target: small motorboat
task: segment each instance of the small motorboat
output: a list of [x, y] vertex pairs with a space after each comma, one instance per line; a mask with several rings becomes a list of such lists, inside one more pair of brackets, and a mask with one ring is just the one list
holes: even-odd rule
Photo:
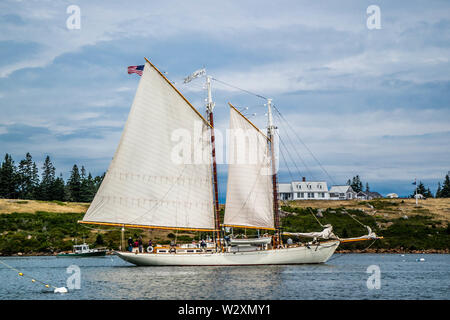
[[105, 256], [108, 249], [104, 248], [99, 248], [93, 249], [89, 248], [89, 244], [84, 243], [80, 245], [74, 245], [73, 248], [73, 252], [65, 253], [60, 253], [56, 256], [61, 257], [86, 257]]

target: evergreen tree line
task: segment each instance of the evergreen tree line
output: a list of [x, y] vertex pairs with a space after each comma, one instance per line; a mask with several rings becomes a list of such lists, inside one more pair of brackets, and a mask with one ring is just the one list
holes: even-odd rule
[[370, 192], [370, 188], [368, 182], [366, 182], [365, 186], [365, 190], [363, 190], [363, 184], [358, 174], [351, 179], [348, 179], [347, 184], [348, 185], [352, 187], [353, 191], [358, 192], [363, 191]]
[[10, 154], [6, 154], [3, 161], [0, 166], [0, 198], [17, 199], [42, 200], [49, 201], [56, 200], [61, 201], [84, 202], [91, 202], [103, 179], [104, 175], [100, 176], [92, 177], [91, 173], [87, 173], [83, 165], [80, 170], [76, 164], [73, 167], [69, 179], [65, 182], [61, 174], [56, 178], [56, 170], [47, 154], [40, 175], [36, 164], [33, 160], [31, 154], [27, 153], [24, 159], [16, 166]]
[[[434, 196], [429, 187], [427, 188], [420, 180], [417, 186], [417, 194], [420, 194], [427, 198], [434, 198], [432, 197], [441, 198], [450, 198], [450, 179], [448, 174], [447, 174], [442, 185], [439, 181], [437, 190]], [[368, 183], [365, 184], [365, 190], [363, 190], [363, 184], [358, 174], [351, 179], [348, 178], [347, 185], [350, 185], [355, 192], [366, 191], [371, 191]], [[413, 192], [409, 197], [414, 198], [416, 192], [415, 188]]]
[[[438, 181], [438, 186], [435, 194], [433, 197], [433, 193], [430, 190], [430, 188], [426, 188], [424, 184], [420, 181], [419, 182], [417, 186], [417, 194], [420, 194], [427, 198], [450, 198], [450, 179], [448, 174], [447, 174], [442, 184]], [[414, 199], [416, 192], [415, 188], [413, 192], [410, 196], [410, 197]]]

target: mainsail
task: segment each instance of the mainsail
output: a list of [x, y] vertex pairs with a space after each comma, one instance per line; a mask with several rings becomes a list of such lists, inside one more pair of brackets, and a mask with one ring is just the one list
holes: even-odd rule
[[267, 137], [236, 109], [230, 103], [230, 127], [228, 179], [224, 223], [225, 226], [229, 226], [266, 229], [274, 229], [273, 200], [273, 192], [271, 166]]
[[157, 68], [147, 60], [119, 145], [102, 183], [92, 203], [84, 217], [82, 223], [90, 223], [173, 229], [215, 230], [211, 165], [211, 147], [208, 134], [209, 124], [164, 76]]

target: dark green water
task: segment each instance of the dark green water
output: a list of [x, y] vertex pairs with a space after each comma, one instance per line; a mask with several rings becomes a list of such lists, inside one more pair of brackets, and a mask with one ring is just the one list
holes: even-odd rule
[[[72, 265], [78, 266], [80, 271], [80, 289], [74, 289], [65, 294], [57, 294], [40, 284], [35, 283], [0, 264], [0, 299], [189, 299], [354, 299], [450, 299], [450, 255], [438, 254], [405, 255], [395, 254], [335, 254], [329, 262], [321, 265], [222, 267], [136, 267], [113, 256], [94, 258], [20, 257], [2, 257], [1, 260], [29, 275], [57, 287], [66, 286], [67, 279], [73, 274], [67, 272], [67, 268]], [[378, 265], [380, 270], [380, 289], [368, 289], [367, 280], [371, 274], [366, 272], [369, 265]], [[424, 257], [423, 263], [417, 260]]]

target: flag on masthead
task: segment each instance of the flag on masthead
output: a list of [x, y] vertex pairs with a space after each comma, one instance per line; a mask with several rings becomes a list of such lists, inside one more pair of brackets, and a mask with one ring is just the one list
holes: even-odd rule
[[142, 76], [144, 67], [144, 65], [141, 65], [137, 66], [129, 66], [128, 69], [128, 74], [136, 73], [137, 74], [140, 76]]

